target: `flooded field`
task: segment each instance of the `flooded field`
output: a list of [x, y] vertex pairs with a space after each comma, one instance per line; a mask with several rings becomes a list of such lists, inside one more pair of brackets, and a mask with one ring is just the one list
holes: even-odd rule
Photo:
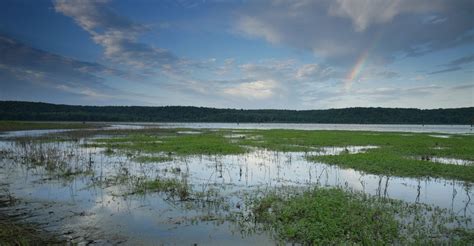
[[305, 124], [297, 123], [129, 123], [125, 122], [120, 124], [122, 127], [131, 126], [145, 126], [143, 127], [158, 126], [164, 128], [178, 128], [201, 129], [281, 129], [304, 130], [338, 130], [361, 131], [371, 131], [394, 132], [416, 132], [437, 133], [435, 136], [440, 137], [447, 137], [447, 135], [439, 134], [439, 133], [454, 134], [474, 134], [472, 125], [414, 125], [392, 124], [315, 124], [309, 123]]
[[[287, 197], [317, 188], [336, 187], [350, 193], [366, 195], [384, 201], [396, 200], [401, 203], [389, 202], [403, 208], [420, 205], [416, 214], [397, 213], [400, 221], [413, 225], [420, 215], [430, 219], [420, 227], [437, 234], [435, 240], [467, 242], [464, 235], [472, 236], [474, 225], [471, 219], [474, 214], [472, 179], [456, 172], [472, 173], [472, 153], [469, 149], [451, 153], [457, 142], [472, 142], [472, 137], [453, 135], [449, 139], [420, 134], [419, 144], [412, 152], [418, 155], [422, 144], [429, 143], [430, 155], [435, 155], [429, 161], [401, 155], [400, 159], [420, 166], [450, 168], [431, 175], [414, 171], [408, 175], [392, 175], [373, 169], [347, 167], [343, 160], [338, 164], [329, 164], [337, 158], [370, 157], [388, 151], [394, 143], [382, 145], [387, 139], [378, 139], [383, 133], [361, 133], [339, 147], [329, 140], [319, 143], [310, 138], [306, 140], [291, 131], [291, 137], [280, 132], [273, 133], [251, 130], [154, 129], [135, 125], [132, 130], [122, 126], [114, 126], [102, 130], [58, 131], [50, 130], [7, 133], [0, 141], [0, 198], [2, 202], [1, 212], [35, 225], [72, 243], [97, 244], [136, 244], [235, 245], [249, 244], [272, 245], [278, 242], [306, 242], [278, 236], [278, 232], [260, 227], [251, 217], [255, 213], [255, 201], [270, 194], [278, 194]], [[409, 242], [417, 242], [409, 230], [405, 236]], [[395, 134], [392, 139], [403, 138], [400, 143], [411, 137]], [[449, 234], [453, 228], [466, 234]], [[434, 149], [431, 144], [439, 146], [444, 148]], [[273, 135], [281, 140], [273, 142]], [[353, 140], [367, 137], [367, 141]]]

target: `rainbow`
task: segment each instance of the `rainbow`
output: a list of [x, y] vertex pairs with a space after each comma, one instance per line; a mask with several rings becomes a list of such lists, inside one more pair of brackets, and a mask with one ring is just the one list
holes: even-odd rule
[[351, 88], [353, 82], [358, 76], [365, 66], [367, 59], [367, 58], [369, 55], [369, 49], [366, 49], [359, 57], [351, 70], [346, 77], [346, 78], [344, 82], [344, 87], [347, 91], [348, 90]]
[[364, 68], [367, 63], [369, 55], [376, 45], [380, 39], [381, 35], [381, 31], [375, 35], [375, 36], [373, 40], [369, 46], [362, 52], [358, 59], [357, 59], [355, 64], [346, 76], [345, 80], [344, 81], [344, 86], [345, 90], [349, 90], [352, 86], [354, 80], [358, 78], [359, 75]]

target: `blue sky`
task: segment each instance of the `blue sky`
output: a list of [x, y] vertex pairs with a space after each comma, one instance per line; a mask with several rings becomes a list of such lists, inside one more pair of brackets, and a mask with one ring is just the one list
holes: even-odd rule
[[318, 109], [363, 106], [388, 107], [446, 108], [474, 106], [474, 2], [466, 0], [263, 0], [161, 0], [98, 0], [94, 1], [72, 0], [5, 0], [0, 2], [0, 100], [15, 100], [88, 105], [185, 105], [233, 108]]

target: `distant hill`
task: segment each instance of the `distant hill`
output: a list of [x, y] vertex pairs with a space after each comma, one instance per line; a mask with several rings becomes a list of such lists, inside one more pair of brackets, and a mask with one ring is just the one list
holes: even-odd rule
[[222, 109], [201, 107], [179, 106], [148, 107], [140, 106], [75, 106], [33, 102], [11, 101], [0, 101], [0, 120], [56, 121], [120, 121], [143, 122], [218, 122], [291, 123], [345, 123], [368, 124], [472, 124], [474, 120], [474, 107], [449, 109], [433, 109], [393, 108], [352, 108], [317, 110], [256, 110]]

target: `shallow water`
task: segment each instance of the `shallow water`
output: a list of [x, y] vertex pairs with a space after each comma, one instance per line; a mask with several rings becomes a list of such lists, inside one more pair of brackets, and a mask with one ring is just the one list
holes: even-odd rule
[[429, 136], [437, 138], [450, 138], [450, 135], [429, 135]]
[[[341, 186], [378, 196], [398, 199], [412, 203], [418, 202], [425, 203], [445, 208], [463, 216], [473, 216], [474, 206], [469, 198], [474, 195], [470, 183], [439, 179], [420, 179], [371, 175], [351, 169], [345, 169], [321, 163], [311, 163], [306, 160], [306, 155], [323, 154], [358, 153], [377, 146], [349, 146], [345, 148], [321, 148], [309, 153], [295, 152], [287, 153], [263, 150], [256, 150], [242, 155], [177, 157], [172, 161], [161, 163], [135, 163], [132, 156], [118, 153], [107, 155], [102, 148], [81, 148], [76, 142], [46, 143], [42, 148], [60, 148], [79, 157], [75, 159], [78, 164], [92, 163], [93, 175], [69, 179], [53, 178], [42, 167], [30, 168], [4, 156], [1, 160], [0, 178], [13, 196], [27, 202], [26, 208], [33, 215], [25, 219], [34, 222], [47, 222], [45, 228], [65, 234], [75, 242], [89, 242], [89, 240], [107, 240], [112, 243], [125, 242], [129, 244], [151, 244], [149, 243], [222, 245], [237, 244], [275, 244], [268, 234], [241, 234], [238, 226], [225, 218], [230, 212], [245, 209], [244, 200], [245, 194], [287, 187]], [[119, 184], [103, 185], [114, 178], [123, 176], [153, 179], [157, 177], [184, 180], [191, 185], [194, 192], [215, 190], [207, 200], [217, 202], [205, 202], [199, 201], [181, 202], [163, 193], [149, 193], [145, 195], [127, 195], [133, 185], [133, 179]], [[7, 141], [0, 141], [0, 149], [15, 151], [16, 146]]]
[[[28, 130], [12, 131], [0, 132], [0, 139], [3, 138], [29, 137], [36, 137], [49, 134], [65, 132], [69, 131], [78, 130], [78, 129], [43, 129], [41, 130]], [[111, 124], [111, 125], [100, 128], [100, 129], [107, 130], [115, 130], [136, 129], [142, 129], [150, 126], [135, 124]], [[84, 128], [86, 129], [79, 129], [80, 131], [96, 130], [96, 128]]]
[[431, 157], [429, 160], [429, 161], [439, 163], [445, 164], [460, 165], [474, 165], [474, 162], [467, 160], [451, 158], [439, 157]]
[[[464, 134], [474, 134], [472, 126], [466, 125], [413, 125], [367, 124], [304, 124], [282, 123], [242, 123], [238, 124], [234, 123], [152, 123], [146, 122], [142, 123], [138, 122], [123, 122], [119, 123], [106, 123], [110, 125], [101, 129], [108, 130], [143, 129], [149, 127], [172, 128], [207, 129], [240, 129], [244, 130], [255, 129], [283, 129], [306, 130], [339, 130], [362, 131], [404, 132], [423, 133]], [[24, 137], [27, 136], [35, 137], [52, 133], [56, 133], [74, 130], [75, 129], [49, 129], [45, 130], [28, 130], [16, 131], [0, 132], [0, 138]], [[451, 135], [443, 135], [437, 134], [429, 136], [440, 138], [449, 138]], [[182, 131], [181, 134], [199, 134], [199, 131]], [[228, 136], [232, 138], [238, 137], [239, 133], [234, 136]], [[89, 129], [81, 129], [84, 130], [91, 130]]]
[[214, 129], [285, 129], [308, 130], [340, 130], [363, 131], [403, 132], [418, 132], [456, 134], [474, 134], [473, 127], [469, 125], [407, 125], [385, 124], [314, 124], [280, 123], [199, 123], [132, 123], [130, 124], [143, 125], [156, 125], [165, 128], [173, 128]]
[[15, 131], [1, 132], [0, 137], [1, 138], [23, 137], [27, 137], [25, 136], [31, 137], [35, 137], [48, 134], [54, 133], [58, 133], [68, 131], [70, 131], [70, 129], [48, 129], [46, 130], [27, 130]]

